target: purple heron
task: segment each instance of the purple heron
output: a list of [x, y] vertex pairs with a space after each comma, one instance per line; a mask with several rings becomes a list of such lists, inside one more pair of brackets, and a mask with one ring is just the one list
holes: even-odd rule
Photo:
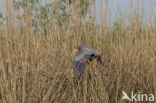
[[73, 61], [72, 59], [73, 65], [73, 78], [76, 78], [81, 76], [84, 71], [84, 70], [86, 66], [86, 64], [87, 64], [95, 59], [101, 64], [103, 64], [101, 65], [105, 68], [107, 68], [109, 67], [102, 62], [100, 54], [95, 50], [92, 48], [86, 45], [80, 45], [82, 46], [77, 46], [73, 51], [72, 53], [73, 57]]

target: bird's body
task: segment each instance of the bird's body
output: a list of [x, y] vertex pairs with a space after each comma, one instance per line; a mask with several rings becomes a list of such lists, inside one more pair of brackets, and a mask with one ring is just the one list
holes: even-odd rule
[[90, 47], [86, 45], [80, 45], [82, 46], [77, 46], [77, 48], [72, 52], [74, 52], [73, 57], [73, 62], [72, 60], [73, 64], [73, 77], [76, 78], [81, 76], [85, 68], [87, 63], [91, 62], [95, 57], [99, 63], [100, 63], [106, 68], [107, 66], [102, 63], [101, 58], [101, 57], [97, 51]]

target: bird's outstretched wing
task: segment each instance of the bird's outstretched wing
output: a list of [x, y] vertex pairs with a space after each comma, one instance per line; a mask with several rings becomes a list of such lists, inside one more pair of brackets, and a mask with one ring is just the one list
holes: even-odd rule
[[81, 77], [80, 76], [84, 71], [85, 65], [86, 64], [79, 61], [73, 61], [73, 78]]
[[86, 53], [82, 51], [81, 50], [78, 54], [73, 57], [73, 77], [75, 78], [80, 77], [80, 76], [83, 72], [85, 68], [85, 66], [87, 63], [90, 57], [91, 59], [91, 56], [90, 55], [86, 55]]

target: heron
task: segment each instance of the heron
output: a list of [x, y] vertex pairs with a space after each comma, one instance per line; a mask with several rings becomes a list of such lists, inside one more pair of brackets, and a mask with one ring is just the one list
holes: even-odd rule
[[72, 53], [73, 57], [72, 64], [73, 62], [73, 70], [72, 68], [73, 74], [73, 78], [79, 78], [83, 73], [86, 66], [86, 64], [88, 64], [94, 60], [95, 58], [97, 61], [98, 62], [105, 68], [107, 68], [109, 67], [102, 62], [100, 54], [94, 49], [86, 45], [81, 45], [79, 46], [78, 46], [74, 49]]

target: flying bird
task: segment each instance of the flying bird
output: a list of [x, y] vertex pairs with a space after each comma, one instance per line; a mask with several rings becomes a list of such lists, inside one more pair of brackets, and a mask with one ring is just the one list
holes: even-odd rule
[[83, 73], [86, 66], [86, 64], [88, 64], [95, 59], [101, 64], [103, 64], [101, 65], [105, 68], [107, 68], [109, 67], [102, 62], [100, 54], [95, 50], [92, 48], [86, 45], [80, 45], [82, 46], [77, 46], [73, 51], [72, 53], [73, 57], [72, 64], [73, 62], [73, 78], [79, 78], [82, 74]]

